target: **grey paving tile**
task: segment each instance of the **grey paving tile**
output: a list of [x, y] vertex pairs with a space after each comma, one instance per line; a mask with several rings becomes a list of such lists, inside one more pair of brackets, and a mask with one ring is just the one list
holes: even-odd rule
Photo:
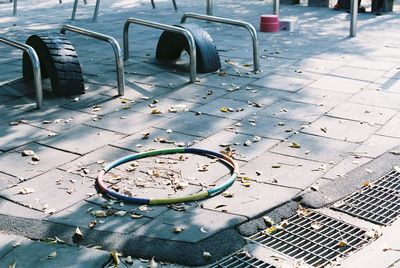
[[247, 78], [230, 75], [222, 76], [216, 75], [218, 74], [214, 74], [208, 76], [201, 79], [200, 80], [197, 84], [205, 86], [217, 87], [225, 89], [229, 91], [238, 87], [242, 87], [247, 85], [256, 80], [257, 79], [251, 78]]
[[334, 76], [325, 76], [308, 85], [309, 87], [321, 89], [330, 91], [334, 91], [344, 93], [348, 93], [350, 94], [359, 92], [362, 89], [366, 87], [370, 83], [365, 81], [360, 81], [347, 78], [340, 77]]
[[[135, 134], [134, 134], [113, 143], [111, 145], [132, 151], [145, 151], [153, 149], [171, 148], [179, 146], [184, 146], [188, 147], [198, 142], [202, 138], [184, 134], [173, 132], [175, 131], [170, 132], [163, 129], [149, 128]], [[145, 139], [143, 133], [149, 133], [149, 135], [146, 134], [146, 138]]]
[[106, 130], [120, 133], [128, 135], [134, 133], [139, 132], [153, 125], [157, 125], [168, 119], [163, 116], [147, 114], [126, 110], [122, 110], [117, 112], [116, 112], [105, 115], [95, 121], [91, 120], [88, 121], [84, 124], [87, 125]]
[[2, 257], [12, 251], [14, 248], [23, 243], [26, 243], [30, 240], [26, 238], [21, 236], [11, 235], [5, 234], [1, 234], [0, 237], [0, 262]]
[[387, 136], [391, 137], [400, 138], [400, 131], [399, 127], [400, 123], [400, 114], [399, 114], [394, 117], [379, 130], [376, 134]]
[[335, 76], [348, 78], [357, 80], [368, 81], [374, 81], [384, 74], [385, 72], [386, 71], [355, 67], [345, 66], [343, 66], [331, 72], [331, 75]]
[[345, 102], [333, 109], [328, 112], [327, 115], [335, 117], [347, 119], [354, 120], [371, 124], [384, 124], [398, 112], [396, 110], [379, 107], [370, 106], [366, 105]]
[[226, 98], [230, 98], [243, 101], [248, 101], [264, 105], [269, 105], [275, 102], [281, 98], [289, 98], [291, 95], [291, 93], [284, 91], [267, 88], [265, 88], [254, 86], [247, 86], [246, 88], [242, 88], [238, 90], [231, 92], [224, 96]]
[[269, 88], [282, 90], [287, 91], [294, 92], [304, 87], [313, 82], [313, 80], [311, 80], [300, 78], [288, 76], [273, 74], [269, 75], [267, 75], [262, 78], [258, 79], [256, 82], [252, 83], [252, 85]]
[[383, 77], [376, 80], [366, 88], [368, 89], [377, 90], [387, 92], [400, 93], [400, 79], [395, 79]]
[[287, 58], [274, 57], [269, 55], [263, 55], [263, 53], [261, 53], [261, 55], [260, 64], [264, 67], [275, 68], [277, 67], [290, 66], [297, 62], [298, 61], [297, 59]]
[[1, 198], [0, 199], [0, 214], [14, 217], [23, 218], [42, 220], [43, 218], [47, 216], [45, 213], [37, 211], [38, 210], [31, 209], [22, 205], [17, 204], [11, 201]]
[[[93, 203], [82, 201], [64, 210], [50, 216], [46, 220], [46, 221], [58, 223], [81, 228], [82, 230], [87, 229], [89, 225], [92, 221], [96, 221], [96, 224], [93, 228], [94, 230], [118, 233], [130, 233], [151, 220], [150, 218], [144, 217], [137, 219], [132, 219], [129, 212], [122, 216], [111, 215], [106, 217], [96, 217], [92, 214], [98, 211], [106, 212], [111, 210], [102, 207]], [[128, 211], [121, 208], [113, 212], [122, 211]]]
[[329, 116], [324, 116], [309, 125], [301, 130], [302, 132], [324, 137], [346, 141], [353, 142], [362, 142], [366, 140], [376, 132], [380, 127], [379, 125], [364, 123], [342, 119], [327, 117]]
[[196, 113], [188, 112], [186, 113], [180, 114], [171, 119], [168, 120], [157, 126], [163, 129], [172, 129], [173, 131], [195, 136], [207, 137], [232, 124], [236, 121], [229, 119], [206, 115], [205, 114], [199, 115], [194, 115]]
[[77, 174], [93, 178], [97, 178], [98, 172], [108, 164], [122, 157], [132, 154], [132, 152], [110, 146], [104, 146], [100, 148], [73, 160], [68, 162], [63, 165], [58, 167], [60, 169], [68, 172], [69, 173]]
[[[18, 267], [41, 267], [45, 268], [56, 267], [69, 267], [74, 268], [83, 267], [94, 268], [103, 266], [109, 258], [109, 252], [92, 249], [64, 245], [44, 243], [45, 242], [24, 241], [21, 245], [17, 247], [11, 252], [1, 259], [0, 262], [2, 265], [7, 266], [11, 264], [15, 261]], [[56, 257], [51, 259], [47, 257], [53, 252], [56, 252]], [[30, 252], [35, 254], [27, 254]]]
[[1, 115], [0, 120], [0, 124], [14, 122], [12, 121], [17, 121], [24, 118], [24, 111], [23, 111], [19, 109], [15, 109], [11, 106], [5, 105], [1, 105], [0, 108], [0, 113]]
[[330, 166], [322, 166], [320, 162], [316, 162], [303, 159], [285, 156], [278, 154], [267, 152], [247, 163], [240, 168], [241, 174], [250, 178], [255, 181], [302, 189], [306, 188], [323, 175]]
[[[289, 141], [285, 141], [280, 143], [269, 151], [277, 153], [301, 158], [306, 159], [328, 163], [333, 162], [335, 163], [347, 156], [348, 152], [353, 152], [358, 145], [354, 143], [347, 142], [330, 139], [311, 135], [303, 134], [298, 134], [291, 136]], [[301, 148], [295, 148], [289, 147], [294, 142], [301, 146]]]
[[268, 116], [280, 118], [284, 119], [295, 120], [306, 122], [313, 122], [324, 114], [328, 109], [327, 107], [297, 102], [294, 102], [285, 100], [281, 100], [269, 106], [264, 109], [258, 111], [258, 116]]
[[374, 70], [378, 70], [387, 71], [392, 69], [396, 67], [398, 64], [392, 62], [380, 61], [381, 60], [377, 61], [376, 59], [364, 59], [360, 58], [362, 59], [357, 59], [353, 61], [346, 63], [346, 66], [348, 66], [360, 68], [366, 68]]
[[[163, 94], [165, 94], [171, 91], [172, 90], [168, 88], [145, 84], [139, 83], [131, 83], [126, 81], [125, 86], [125, 90], [124, 95], [119, 97], [121, 99], [125, 99], [133, 101], [139, 102], [146, 98], [153, 98]], [[118, 92], [117, 90], [110, 90], [103, 93], [102, 94], [112, 97], [113, 97], [117, 96]]]
[[[140, 235], [144, 236], [176, 241], [183, 241], [193, 243], [198, 242], [219, 232], [228, 228], [232, 228], [236, 225], [246, 220], [246, 218], [241, 216], [207, 210], [199, 208], [194, 208], [189, 211], [181, 212], [170, 210], [154, 220], [135, 231], [135, 235]], [[183, 228], [183, 231], [179, 233], [174, 232], [174, 227]]]
[[[1, 196], [27, 207], [48, 213], [52, 210], [59, 211], [64, 209], [86, 198], [88, 194], [92, 194], [96, 192], [93, 179], [83, 177], [55, 169], [27, 181], [21, 183], [11, 188], [0, 191]], [[26, 194], [19, 193], [24, 189], [30, 188], [34, 190], [34, 192]]]
[[309, 71], [323, 74], [327, 74], [340, 67], [345, 64], [344, 63], [343, 61], [324, 59], [312, 58], [308, 58], [303, 60], [302, 60], [295, 63], [293, 65], [298, 67], [299, 70], [305, 70]]
[[[24, 179], [29, 179], [52, 169], [65, 163], [73, 160], [77, 158], [77, 155], [58, 150], [44, 146], [34, 143], [29, 143], [25, 145], [17, 148], [16, 149], [0, 155], [0, 157], [2, 164], [0, 170], [5, 173], [10, 174], [16, 177], [20, 177]], [[33, 150], [38, 157], [40, 161], [33, 161], [31, 156], [22, 156], [22, 150]]]
[[130, 74], [134, 74], [147, 75], [149, 76], [154, 75], [158, 73], [164, 72], [166, 70], [161, 66], [157, 65], [144, 61], [139, 61], [130, 59], [127, 64], [125, 61], [124, 69], [125, 73]]
[[[140, 103], [136, 104], [132, 106], [131, 110], [135, 111], [154, 116], [159, 117], [160, 115], [166, 117], [173, 117], [177, 115], [175, 114], [186, 112], [193, 109], [200, 104], [192, 102], [185, 100], [177, 100], [162, 96], [160, 98], [156, 98], [144, 101]], [[154, 109], [161, 114], [152, 114]]]
[[294, 101], [307, 103], [330, 108], [335, 106], [347, 99], [352, 95], [348, 94], [336, 92], [318, 89], [316, 88], [306, 87], [288, 96], [287, 99]]
[[2, 190], [16, 184], [20, 182], [20, 179], [16, 177], [12, 176], [9, 175], [4, 173], [0, 173], [0, 190]]
[[261, 110], [253, 105], [246, 102], [231, 99], [223, 98], [218, 98], [208, 103], [198, 107], [193, 108], [193, 111], [216, 116], [239, 120]]
[[224, 90], [217, 87], [206, 86], [202, 86], [197, 84], [190, 84], [188, 85], [173, 91], [165, 95], [166, 97], [175, 99], [180, 100], [187, 101], [204, 104], [209, 102], [228, 93], [228, 92]]
[[364, 157], [370, 157], [375, 158], [379, 156], [389, 150], [399, 145], [400, 143], [400, 139], [396, 138], [388, 137], [377, 135], [373, 135], [356, 149], [354, 153], [357, 155]]
[[37, 110], [33, 110], [24, 114], [24, 119], [28, 120], [27, 124], [40, 128], [46, 129], [58, 133], [68, 130], [86, 121], [91, 118], [89, 114], [75, 111], [69, 109], [61, 108], [49, 108], [51, 109]]
[[383, 76], [387, 78], [400, 79], [400, 67], [398, 65], [400, 64], [397, 64], [396, 67], [395, 67], [384, 74]]
[[236, 124], [225, 129], [234, 132], [263, 137], [267, 138], [280, 139], [284, 139], [291, 135], [296, 131], [302, 128], [302, 127], [308, 123], [306, 122], [291, 120], [259, 115], [255, 115], [244, 119], [239, 123], [241, 124]]
[[85, 154], [103, 146], [124, 137], [124, 135], [88, 126], [82, 125], [71, 129], [57, 136], [44, 139], [40, 140], [39, 143], [55, 148], [72, 152], [79, 154]]
[[[334, 180], [340, 178], [346, 177], [346, 174], [351, 171], [371, 161], [371, 158], [361, 157], [349, 156], [335, 166], [323, 175], [323, 178]], [[373, 173], [372, 169], [370, 172]]]
[[1, 138], [0, 145], [0, 150], [7, 151], [18, 147], [25, 144], [39, 139], [47, 136], [49, 132], [23, 123], [20, 123], [16, 125], [9, 125], [10, 122], [6, 123], [0, 124], [0, 134]]
[[127, 81], [131, 82], [132, 83], [138, 82], [145, 83], [150, 85], [154, 85], [163, 87], [172, 88], [176, 88], [184, 85], [189, 83], [189, 72], [185, 75], [178, 74], [170, 72], [162, 72], [151, 76], [147, 76], [141, 77], [138, 75], [127, 75], [126, 77]]
[[194, 145], [196, 147], [207, 148], [208, 150], [221, 151], [227, 150], [229, 151], [234, 150], [233, 158], [240, 160], [249, 161], [255, 157], [260, 155], [268, 149], [278, 143], [278, 140], [263, 138], [259, 141], [258, 140], [259, 136], [254, 139], [254, 136], [231, 132], [223, 130], [205, 139]]
[[250, 187], [245, 187], [237, 182], [227, 190], [234, 195], [230, 198], [219, 195], [201, 202], [203, 208], [204, 208], [216, 211], [220, 211], [245, 216], [251, 218], [255, 217], [261, 214], [265, 211], [269, 210], [286, 202], [293, 198], [301, 190], [282, 187], [268, 184], [253, 182], [251, 183]]
[[357, 94], [353, 95], [349, 100], [351, 102], [357, 103], [374, 106], [381, 107], [396, 109], [399, 107], [400, 103], [400, 94], [389, 92], [373, 90], [363, 90]]

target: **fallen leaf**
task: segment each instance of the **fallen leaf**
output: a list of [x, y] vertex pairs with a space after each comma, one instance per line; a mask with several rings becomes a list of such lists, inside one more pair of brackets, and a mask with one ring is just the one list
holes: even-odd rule
[[123, 255], [114, 250], [113, 249], [110, 253], [112, 257], [114, 265], [118, 265], [117, 266], [120, 264], [120, 260], [119, 257]]
[[261, 141], [261, 137], [257, 136], [254, 136], [253, 138], [253, 142], [257, 142]]
[[168, 134], [173, 132], [172, 129], [168, 129], [167, 128], [166, 133], [168, 133]]
[[273, 168], [281, 168], [281, 165], [280, 164], [276, 164], [271, 166]]
[[270, 226], [273, 226], [275, 224], [273, 219], [268, 216], [263, 216], [263, 219], [266, 224]]
[[100, 218], [107, 217], [107, 213], [105, 211], [101, 210], [98, 210], [91, 212], [91, 215], [96, 216], [94, 217]]
[[119, 211], [115, 213], [114, 212], [114, 216], [124, 217], [123, 216], [128, 212], [126, 211], [121, 211], [123, 210]]
[[78, 228], [80, 227], [76, 227], [75, 232], [73, 236], [75, 239], [81, 240], [85, 239], [83, 237], [83, 235], [80, 229]]
[[231, 198], [235, 195], [234, 194], [230, 192], [227, 190], [223, 192], [222, 195], [223, 197], [227, 198]]
[[22, 156], [33, 156], [35, 154], [33, 150], [26, 149], [28, 150], [22, 150], [22, 153], [21, 151]]
[[249, 146], [253, 143], [249, 140], [246, 140], [243, 145], [245, 146]]
[[94, 220], [90, 222], [88, 226], [90, 228], [94, 228], [96, 226], [97, 222], [98, 221]]
[[144, 132], [146, 133], [142, 133], [142, 139], [148, 139], [150, 135], [150, 133], [148, 132]]
[[311, 212], [309, 209], [301, 206], [297, 209], [296, 213], [300, 216], [304, 217], [308, 216]]
[[211, 260], [211, 256], [212, 257], [210, 253], [206, 251], [203, 251], [203, 257], [208, 260]]
[[201, 231], [202, 233], [207, 234], [208, 233], [204, 227], [201, 227], [200, 229], [200, 233]]
[[43, 122], [42, 120], [42, 124], [50, 124], [54, 122], [49, 120], [44, 120]]
[[396, 172], [400, 173], [400, 166], [395, 166], [393, 167]]
[[295, 142], [293, 142], [288, 146], [292, 148], [298, 148], [296, 149], [301, 148], [301, 145]]
[[348, 244], [346, 240], [340, 240], [337, 245], [339, 247], [344, 247], [348, 245]]
[[162, 112], [161, 111], [157, 109], [153, 109], [151, 112], [151, 114], [161, 114]]
[[277, 230], [276, 226], [272, 226], [268, 228], [264, 231], [266, 234], [271, 234], [277, 231], [278, 229]]
[[148, 268], [157, 268], [158, 266], [155, 260], [154, 261], [154, 257], [152, 257], [148, 264]]
[[18, 194], [24, 194], [22, 195], [29, 194], [34, 192], [36, 191], [32, 188], [27, 188], [29, 187], [25, 188], [24, 188], [18, 191]]
[[224, 113], [228, 113], [229, 112], [229, 108], [225, 107], [221, 107], [219, 110]]
[[16, 268], [16, 261], [14, 260], [13, 262], [8, 265], [8, 268]]
[[311, 190], [319, 192], [320, 190], [318, 185], [316, 184], [312, 184], [310, 187]]
[[139, 219], [143, 217], [143, 215], [139, 214], [137, 214], [133, 213], [132, 215], [131, 213], [131, 218], [134, 219]]
[[323, 226], [320, 222], [316, 221], [315, 221], [311, 223], [311, 227], [316, 230], [318, 230], [322, 228]]
[[380, 229], [373, 229], [366, 231], [364, 235], [365, 238], [370, 240], [374, 240], [379, 238], [382, 234], [382, 230]]
[[362, 183], [362, 187], [368, 187], [372, 185], [370, 182], [371, 181], [365, 181]]
[[31, 160], [37, 162], [40, 161], [40, 158], [35, 154], [34, 154], [31, 159], [33, 159]]
[[57, 256], [57, 252], [55, 251], [51, 253], [47, 256], [47, 259], [53, 259]]
[[184, 228], [180, 227], [174, 227], [173, 230], [173, 232], [177, 234], [183, 232], [184, 230]]
[[320, 128], [322, 132], [327, 133], [327, 127], [322, 127], [324, 128]]
[[133, 264], [133, 260], [131, 256], [127, 256], [126, 260], [124, 261], [129, 264]]

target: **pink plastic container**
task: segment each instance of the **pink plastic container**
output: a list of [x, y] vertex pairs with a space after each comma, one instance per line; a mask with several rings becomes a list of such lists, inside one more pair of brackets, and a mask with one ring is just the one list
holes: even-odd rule
[[263, 32], [278, 32], [280, 27], [279, 20], [277, 15], [261, 15], [260, 20], [260, 31]]

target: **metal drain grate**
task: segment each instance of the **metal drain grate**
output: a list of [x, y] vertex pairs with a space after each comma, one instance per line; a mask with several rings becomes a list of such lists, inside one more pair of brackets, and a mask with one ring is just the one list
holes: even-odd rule
[[303, 260], [306, 263], [318, 267], [326, 266], [340, 259], [345, 258], [350, 251], [356, 250], [369, 241], [364, 236], [366, 231], [354, 226], [324, 215], [311, 211], [308, 213], [303, 213], [292, 217], [287, 220], [287, 224], [280, 228], [271, 227], [250, 237], [254, 241], [294, 258]]
[[335, 209], [380, 225], [386, 225], [392, 223], [400, 214], [400, 173], [394, 170], [393, 170], [388, 173], [360, 191], [354, 193], [335, 204], [333, 209]]
[[239, 253], [235, 255], [225, 259], [210, 267], [211, 268], [217, 268], [221, 267], [226, 268], [245, 268], [249, 267], [264, 268], [274, 268], [276, 267], [263, 261], [257, 258], [248, 256], [248, 255], [241, 253]]

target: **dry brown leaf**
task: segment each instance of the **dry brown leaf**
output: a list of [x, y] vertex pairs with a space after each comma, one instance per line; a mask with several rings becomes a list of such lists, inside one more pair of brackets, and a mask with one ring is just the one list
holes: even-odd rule
[[264, 216], [263, 219], [266, 224], [270, 226], [273, 226], [275, 224], [273, 219], [268, 216]]
[[209, 252], [205, 251], [203, 251], [203, 256], [205, 259], [210, 260], [212, 256], [211, 255]]
[[51, 253], [47, 256], [47, 259], [53, 259], [57, 256], [57, 252], [55, 251]]
[[8, 265], [8, 268], [16, 268], [16, 261], [14, 260], [13, 262]]
[[344, 247], [348, 245], [348, 242], [345, 240], [340, 240], [337, 244], [338, 247]]
[[154, 257], [152, 257], [150, 261], [148, 263], [148, 268], [157, 268], [158, 266], [155, 260], [154, 261]]
[[34, 192], [36, 191], [32, 188], [26, 187], [27, 188], [23, 188], [18, 191], [18, 194], [22, 194], [24, 195], [29, 194]]
[[301, 145], [295, 142], [292, 142], [289, 146], [289, 147], [299, 149], [297, 148], [301, 148]]
[[184, 228], [180, 227], [174, 227], [173, 230], [173, 232], [177, 234], [183, 232], [184, 230]]
[[112, 257], [114, 265], [118, 265], [120, 264], [120, 260], [119, 257], [123, 255], [114, 250], [113, 249], [110, 253]]
[[225, 107], [221, 107], [219, 110], [224, 113], [228, 113], [229, 112], [229, 108]]
[[316, 221], [315, 221], [311, 223], [311, 227], [316, 230], [318, 230], [322, 228], [323, 226], [320, 222]]
[[137, 214], [133, 213], [132, 215], [131, 213], [131, 218], [134, 219], [139, 219], [143, 217], [143, 215], [139, 214]]
[[230, 192], [227, 190], [223, 192], [222, 195], [223, 197], [227, 198], [231, 198], [235, 195], [234, 194]]

